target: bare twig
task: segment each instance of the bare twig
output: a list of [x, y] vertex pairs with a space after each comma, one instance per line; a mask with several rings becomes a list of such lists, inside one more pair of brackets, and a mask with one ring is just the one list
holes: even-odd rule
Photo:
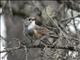
[[6, 48], [5, 50], [1, 51], [0, 52], [0, 53], [7, 52], [19, 49], [22, 47], [15, 47], [13, 48]]
[[0, 39], [2, 39], [6, 41], [6, 39], [0, 35]]
[[[68, 8], [75, 10], [79, 12], [80, 12], [80, 7], [78, 3], [74, 3], [76, 2], [72, 0], [67, 0], [66, 2], [64, 1]], [[77, 1], [78, 0], [76, 0], [76, 1]]]
[[19, 40], [20, 39], [14, 38], [12, 38], [18, 41], [18, 47], [9, 48], [5, 48], [2, 52], [1, 50], [0, 53], [7, 52], [15, 50], [20, 49], [22, 48], [21, 43]]
[[70, 21], [72, 21], [70, 20], [76, 18], [80, 15], [78, 15], [73, 17], [62, 19], [61, 22]]
[[13, 15], [12, 8], [11, 1], [10, 0], [8, 1], [9, 5], [10, 14]]
[[26, 58], [26, 60], [29, 58], [27, 58], [28, 54], [27, 56], [28, 51], [27, 53], [27, 47], [25, 45], [24, 47]]

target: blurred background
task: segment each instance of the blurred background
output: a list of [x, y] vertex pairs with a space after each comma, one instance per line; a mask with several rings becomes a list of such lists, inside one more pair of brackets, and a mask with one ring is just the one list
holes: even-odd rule
[[[35, 0], [19, 0], [21, 1], [8, 0], [2, 1], [4, 0], [0, 0], [0, 30], [0, 47], [0, 55], [5, 52], [7, 53], [2, 55], [2, 56], [4, 55], [3, 59], [1, 58], [3, 60], [76, 60], [80, 60], [80, 1], [78, 0], [46, 0], [39, 0], [41, 1]], [[49, 31], [48, 35], [46, 37], [46, 35], [36, 39], [34, 36], [34, 38], [28, 34], [27, 33], [27, 27], [29, 19], [28, 18], [31, 17], [36, 17], [36, 23], [38, 26], [47, 28]], [[6, 30], [5, 34], [8, 36], [4, 37], [2, 32], [2, 35], [1, 33], [3, 30], [1, 31], [2, 28], [1, 27], [3, 27], [3, 25], [1, 26], [3, 20], [5, 21]], [[6, 38], [5, 39], [5, 43], [1, 41], [3, 41], [2, 37]], [[5, 47], [3, 44], [3, 43], [6, 45]], [[5, 59], [5, 55], [7, 58]], [[4, 17], [1, 17], [2, 16]]]

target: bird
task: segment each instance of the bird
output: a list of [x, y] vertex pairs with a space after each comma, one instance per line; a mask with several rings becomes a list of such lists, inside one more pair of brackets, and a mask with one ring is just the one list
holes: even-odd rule
[[32, 16], [34, 17], [29, 17], [28, 19], [30, 23], [29, 24], [27, 28], [28, 34], [33, 36], [33, 37], [37, 39], [42, 37], [42, 36], [46, 35], [49, 30], [45, 27], [37, 25], [36, 22], [36, 17]]

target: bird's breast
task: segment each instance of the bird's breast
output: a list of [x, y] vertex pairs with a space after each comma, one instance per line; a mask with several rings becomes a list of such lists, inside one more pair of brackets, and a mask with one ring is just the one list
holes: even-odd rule
[[30, 36], [32, 36], [34, 32], [33, 29], [28, 30], [27, 28], [26, 31]]

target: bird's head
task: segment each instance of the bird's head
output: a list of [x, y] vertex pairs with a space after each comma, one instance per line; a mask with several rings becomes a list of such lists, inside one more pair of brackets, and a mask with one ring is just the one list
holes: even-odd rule
[[29, 22], [35, 21], [35, 24], [41, 26], [42, 24], [41, 20], [37, 17], [35, 16], [31, 16], [31, 18], [30, 16], [28, 20], [31, 21]]
[[36, 21], [36, 17], [29, 17], [29, 21]]
[[33, 30], [34, 29], [36, 24], [35, 23], [36, 18], [34, 17], [29, 17], [28, 21], [29, 20], [28, 30]]

